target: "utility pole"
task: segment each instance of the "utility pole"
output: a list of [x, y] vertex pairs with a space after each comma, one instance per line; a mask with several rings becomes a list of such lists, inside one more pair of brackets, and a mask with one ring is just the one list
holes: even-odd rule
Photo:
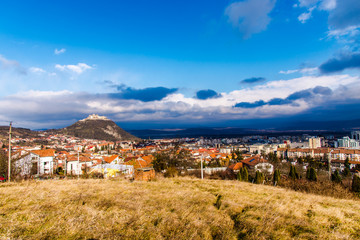
[[78, 178], [79, 180], [80, 171], [81, 169], [79, 155], [79, 150], [78, 153]]
[[201, 179], [203, 179], [203, 156], [201, 156]]
[[66, 177], [67, 175], [67, 156], [65, 153], [65, 170], [64, 173]]
[[328, 170], [329, 180], [331, 180], [331, 174], [332, 170], [331, 172], [331, 166], [332, 154], [333, 150], [331, 150], [328, 157]]
[[11, 137], [12, 131], [11, 133], [12, 129], [12, 122], [10, 122], [9, 133], [9, 151], [8, 166], [8, 182], [10, 182], [11, 178]]

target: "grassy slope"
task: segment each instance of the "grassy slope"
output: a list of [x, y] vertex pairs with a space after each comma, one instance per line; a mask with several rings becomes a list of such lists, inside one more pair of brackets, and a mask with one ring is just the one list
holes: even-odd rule
[[[248, 239], [349, 239], [360, 238], [360, 201], [344, 200], [301, 193], [278, 188], [233, 181], [202, 180], [186, 178], [175, 178], [173, 179], [163, 179], [153, 182], [131, 182], [123, 180], [55, 180], [4, 184], [0, 184], [0, 239], [14, 238], [27, 239], [124, 239], [235, 239], [241, 237]], [[220, 210], [214, 205], [218, 194], [222, 196]]]

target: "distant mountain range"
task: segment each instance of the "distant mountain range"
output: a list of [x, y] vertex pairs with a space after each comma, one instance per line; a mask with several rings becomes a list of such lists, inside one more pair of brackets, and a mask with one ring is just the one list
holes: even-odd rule
[[129, 132], [143, 139], [147, 139], [178, 138], [187, 138], [185, 137], [194, 138], [198, 137], [215, 138], [234, 138], [243, 136], [256, 135], [278, 136], [281, 135], [292, 135], [290, 136], [306, 134], [315, 135], [331, 135], [342, 136], [348, 131], [322, 130], [285, 130], [263, 129], [265, 130], [257, 129], [235, 128], [188, 128], [186, 129], [182, 129], [172, 130], [168, 129], [164, 130], [158, 129], [133, 130], [129, 130]]
[[[248, 125], [245, 127], [205, 127], [154, 129], [145, 129], [125, 130], [121, 128], [113, 121], [104, 117], [96, 115], [91, 115], [87, 118], [79, 121], [65, 128], [40, 131], [33, 131], [29, 129], [21, 128], [13, 128], [13, 136], [28, 137], [35, 137], [44, 132], [60, 133], [81, 138], [95, 139], [113, 141], [147, 139], [173, 138], [196, 137], [212, 137], [216, 138], [229, 137], [235, 137], [249, 135], [267, 135], [271, 136], [282, 135], [298, 135], [307, 133], [314, 135], [322, 135], [329, 134], [341, 136], [351, 131], [360, 129], [360, 119], [340, 121], [283, 121], [280, 119], [276, 121], [255, 120], [253, 125]], [[0, 127], [0, 139], [7, 139], [9, 127], [7, 126]], [[262, 126], [262, 128], [257, 127]]]

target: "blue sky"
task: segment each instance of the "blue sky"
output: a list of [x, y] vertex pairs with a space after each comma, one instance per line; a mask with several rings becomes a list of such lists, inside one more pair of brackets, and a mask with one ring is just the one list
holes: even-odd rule
[[[222, 126], [233, 125], [240, 126], [255, 119], [293, 119], [306, 113], [310, 120], [327, 120], [341, 109], [342, 120], [360, 118], [352, 107], [344, 108], [358, 102], [360, 59], [359, 43], [360, 15], [360, 2], [356, 0], [288, 0], [198, 1], [5, 1], [0, 2], [0, 119], [2, 125], [11, 120], [18, 126], [34, 128], [63, 127], [92, 113], [104, 115], [122, 124], [136, 128], [170, 126]], [[316, 111], [314, 119], [310, 113]]]

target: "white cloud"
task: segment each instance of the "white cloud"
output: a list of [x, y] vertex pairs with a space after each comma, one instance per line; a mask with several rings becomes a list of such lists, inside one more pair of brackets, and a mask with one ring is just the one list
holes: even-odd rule
[[331, 10], [335, 8], [337, 4], [336, 1], [337, 0], [299, 0], [299, 5], [297, 6], [304, 7], [308, 7], [306, 8], [317, 6], [315, 7], [320, 6], [318, 7], [322, 10]]
[[38, 67], [31, 67], [30, 66], [29, 71], [33, 73], [38, 73], [38, 74], [47, 72], [43, 69]]
[[249, 38], [252, 34], [261, 32], [266, 29], [268, 24], [270, 23], [271, 19], [268, 15], [272, 10], [275, 6], [276, 0], [246, 0], [239, 2], [235, 2], [229, 5], [225, 10], [225, 14], [228, 18], [229, 22], [235, 27], [242, 33], [244, 38]]
[[57, 49], [57, 47], [54, 51], [55, 56], [56, 55], [58, 55], [62, 54], [66, 52], [66, 49], [65, 48]]
[[336, 0], [324, 0], [321, 2], [320, 9], [326, 10], [330, 11], [328, 10], [332, 10], [336, 8], [337, 4]]
[[304, 68], [300, 69], [288, 70], [284, 71], [284, 70], [279, 71], [280, 74], [291, 74], [296, 73], [309, 74], [311, 74], [309, 75], [314, 74], [318, 72], [318, 68], [317, 67], [313, 68]]
[[296, 69], [294, 70], [288, 70], [284, 71], [284, 70], [279, 71], [280, 74], [291, 74], [299, 72], [300, 71]]
[[57, 64], [56, 63], [55, 68], [61, 71], [66, 71], [66, 70], [74, 72], [78, 74], [82, 74], [85, 71], [89, 69], [91, 69], [93, 68], [85, 63], [79, 63], [76, 65], [63, 65]]
[[308, 12], [305, 12], [301, 14], [298, 18], [298, 20], [302, 23], [306, 23], [308, 19], [309, 20], [311, 18], [312, 14], [312, 12], [315, 8], [316, 7], [312, 7], [308, 9]]
[[340, 40], [338, 39], [347, 38], [352, 38], [358, 35], [359, 35], [360, 31], [360, 25], [356, 25], [354, 26], [350, 26], [343, 29], [334, 29], [327, 32], [327, 38], [334, 38]]

